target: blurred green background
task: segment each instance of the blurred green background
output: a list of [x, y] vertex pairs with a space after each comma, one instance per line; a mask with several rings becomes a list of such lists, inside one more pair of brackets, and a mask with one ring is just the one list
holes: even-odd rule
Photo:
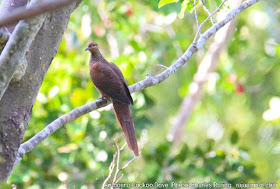
[[[210, 91], [207, 83], [202, 97], [193, 112], [184, 132], [183, 142], [177, 146], [175, 151], [171, 152], [172, 141], [168, 141], [167, 136], [175, 121], [182, 101], [188, 94], [188, 89], [199, 64], [210, 46], [213, 37], [206, 44], [185, 66], [163, 83], [133, 94], [135, 104], [131, 109], [133, 115], [138, 141], [142, 155], [125, 169], [120, 183], [163, 183], [180, 182], [189, 183], [194, 182], [201, 183], [206, 182], [231, 183], [233, 187], [237, 183], [259, 183], [276, 182], [280, 187], [280, 131], [280, 43], [280, 2], [276, 0], [261, 1], [238, 15], [236, 29], [227, 49], [221, 55], [215, 74], [214, 86]], [[44, 80], [33, 109], [32, 116], [25, 135], [25, 141], [32, 137], [55, 119], [75, 108], [95, 100], [100, 96], [94, 87], [89, 76], [88, 62], [89, 54], [83, 51], [89, 41], [97, 42], [104, 56], [119, 66], [130, 85], [145, 79], [145, 74], [155, 75], [165, 70], [157, 64], [169, 66], [177, 60], [192, 42], [197, 28], [194, 15], [187, 12], [181, 20], [177, 16], [181, 9], [181, 2], [158, 8], [158, 1], [114, 0], [97, 1], [84, 0], [72, 15], [59, 50]], [[75, 121], [64, 126], [26, 155], [17, 166], [9, 179], [9, 183], [14, 183], [19, 188], [100, 188], [108, 173], [108, 168], [116, 151], [114, 140], [118, 134], [120, 147], [125, 141], [112, 109], [108, 106], [83, 116]], [[133, 158], [133, 153], [125, 146], [121, 156], [121, 165]], [[208, 16], [200, 5], [198, 8], [200, 22]], [[204, 28], [210, 26], [210, 21]]]

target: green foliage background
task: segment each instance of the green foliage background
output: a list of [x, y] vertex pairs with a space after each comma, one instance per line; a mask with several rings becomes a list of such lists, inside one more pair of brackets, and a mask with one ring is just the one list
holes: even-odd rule
[[[197, 105], [185, 130], [183, 143], [171, 153], [172, 142], [167, 140], [167, 135], [175, 121], [182, 100], [188, 93], [188, 88], [199, 63], [207, 51], [212, 39], [207, 42], [205, 47], [195, 54], [187, 64], [174, 75], [163, 83], [133, 94], [135, 105], [131, 107], [142, 156], [125, 169], [121, 183], [138, 183], [205, 182], [231, 183], [233, 187], [237, 183], [276, 182], [280, 186], [280, 166], [279, 162], [280, 148], [280, 120], [265, 121], [262, 114], [270, 108], [269, 103], [274, 96], [280, 98], [280, 70], [279, 59], [280, 55], [279, 20], [279, 1], [274, 0], [260, 2], [243, 12], [237, 17], [238, 23], [234, 34], [226, 51], [222, 53], [215, 75], [214, 89], [207, 83], [202, 99]], [[90, 40], [98, 43], [102, 52], [107, 59], [117, 64], [130, 85], [143, 79], [147, 73], [154, 75], [165, 70], [157, 64], [170, 66], [186, 49], [191, 44], [197, 28], [194, 15], [186, 12], [183, 20], [176, 17], [181, 9], [180, 2], [167, 5], [158, 10], [158, 1], [114, 0], [98, 1], [84, 0], [72, 15], [58, 53], [54, 59], [40, 90], [24, 140], [28, 140], [55, 119], [75, 108], [98, 99], [100, 94], [95, 90], [89, 76], [88, 62], [89, 54], [83, 51]], [[25, 156], [11, 175], [9, 182], [16, 184], [18, 188], [58, 188], [64, 186], [71, 188], [100, 188], [108, 173], [108, 168], [116, 149], [114, 141], [118, 133], [120, 146], [125, 142], [119, 125], [110, 106], [83, 116], [75, 121], [66, 125]], [[123, 164], [133, 157], [133, 153], [126, 146], [120, 159]], [[207, 16], [202, 7], [198, 7], [200, 21]], [[236, 76], [237, 82], [231, 82], [230, 78]], [[260, 16], [261, 20], [255, 20], [256, 16]], [[118, 50], [113, 46], [117, 44]]]

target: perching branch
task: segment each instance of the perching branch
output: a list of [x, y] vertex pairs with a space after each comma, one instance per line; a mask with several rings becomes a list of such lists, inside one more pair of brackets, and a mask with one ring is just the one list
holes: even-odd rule
[[68, 5], [74, 2], [71, 0], [45, 0], [41, 2], [38, 2], [37, 0], [36, 5], [29, 7], [23, 7], [19, 8], [3, 17], [0, 20], [0, 27], [1, 27], [9, 25], [14, 24], [23, 19], [25, 19], [33, 17], [37, 15], [42, 14], [46, 12], [55, 10], [63, 7]]
[[[5, 92], [17, 68], [24, 62], [25, 58], [25, 54], [29, 48], [30, 45], [40, 28], [46, 16], [47, 15], [40, 15], [40, 16], [27, 20], [21, 21], [16, 27], [0, 56], [0, 100]], [[39, 1], [37, 0], [33, 0], [29, 3], [32, 5]]]
[[19, 149], [19, 158], [22, 158], [26, 153], [30, 151], [49, 136], [57, 130], [67, 123], [68, 123], [75, 120], [83, 115], [88, 113], [92, 111], [105, 106], [109, 104], [109, 101], [105, 100], [98, 99], [97, 101], [84, 105], [75, 109], [68, 113], [63, 115], [52, 122], [48, 125], [41, 131], [30, 139], [22, 144], [21, 145]]
[[[172, 75], [188, 61], [194, 53], [198, 51], [198, 49], [202, 48], [208, 39], [226, 24], [232, 20], [232, 19], [242, 11], [254, 4], [260, 0], [248, 0], [229, 13], [227, 15], [223, 20], [217, 23], [210, 28], [204, 33], [202, 34], [197, 43], [192, 43], [182, 56], [173, 64], [167, 69], [161, 73], [155, 76], [147, 75], [146, 79], [134, 84], [129, 87], [131, 93], [133, 93], [158, 84], [162, 82]], [[97, 109], [105, 106], [110, 103], [105, 100], [97, 100], [97, 101], [87, 104], [77, 108], [66, 114], [58, 118], [54, 121], [48, 125], [41, 131], [33, 137], [21, 145], [19, 149], [18, 162], [20, 161], [25, 154], [33, 149], [45, 139], [58, 129], [64, 125], [80, 117], [85, 114]]]

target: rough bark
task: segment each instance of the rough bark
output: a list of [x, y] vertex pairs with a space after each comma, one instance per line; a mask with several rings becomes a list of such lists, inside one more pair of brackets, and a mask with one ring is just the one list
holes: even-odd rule
[[[44, 22], [31, 45], [27, 54], [26, 55], [26, 59], [28, 63], [25, 74], [20, 81], [15, 82], [11, 82], [0, 102], [0, 182], [7, 180], [14, 167], [19, 148], [29, 121], [33, 105], [42, 82], [53, 58], [56, 54], [71, 13], [77, 7], [81, 0], [77, 1], [73, 1], [73, 3], [66, 7], [51, 13], [48, 13]], [[5, 4], [9, 1], [11, 4], [14, 0], [7, 0], [2, 3]]]
[[[2, 3], [0, 9], [0, 16], [1, 18], [13, 11], [18, 8], [26, 5], [28, 1], [29, 0], [2, 0]], [[7, 26], [8, 31], [11, 33], [12, 33], [16, 25], [17, 24], [15, 24]]]
[[[31, 44], [38, 32], [42, 25], [42, 24], [46, 17], [46, 14], [43, 14], [34, 18], [20, 21], [17, 25], [12, 33], [10, 38], [7, 43], [0, 57], [0, 100], [8, 87], [11, 80], [16, 72], [19, 72], [16, 74], [19, 81], [24, 74], [26, 69], [27, 63], [25, 56]], [[36, 2], [39, 0], [34, 0], [31, 2]]]

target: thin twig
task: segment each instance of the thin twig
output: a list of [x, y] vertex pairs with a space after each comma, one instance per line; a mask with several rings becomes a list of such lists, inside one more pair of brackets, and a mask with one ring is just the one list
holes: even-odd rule
[[[116, 135], [115, 143], [117, 148], [117, 163], [116, 170], [113, 180], [113, 182], [111, 183], [115, 184], [117, 179], [117, 176], [119, 172], [120, 157], [120, 149], [118, 143], [118, 139]], [[113, 185], [111, 188], [113, 189]]]
[[[126, 163], [120, 170], [120, 171], [123, 170], [131, 164], [134, 160], [138, 158], [137, 156], [134, 156], [131, 160]], [[139, 155], [141, 155], [141, 152], [139, 152]]]
[[162, 64], [157, 64], [158, 66], [168, 69], [168, 67]]
[[[125, 144], [120, 148], [119, 149], [118, 140], [118, 136], [116, 136], [115, 141], [114, 139], [116, 145], [117, 151], [114, 155], [111, 163], [109, 167], [109, 173], [105, 180], [104, 181], [102, 187], [102, 189], [104, 189], [104, 188], [108, 181], [111, 177], [114, 169], [116, 165], [116, 168], [113, 180], [110, 188], [112, 189], [114, 188], [114, 184], [117, 184], [123, 176], [123, 173], [118, 179], [118, 174], [130, 164], [138, 157], [135, 156], [122, 167], [120, 169], [120, 160], [121, 150], [127, 145]], [[117, 158], [117, 162], [115, 164], [115, 162]], [[141, 152], [140, 153], [141, 155]]]
[[104, 181], [102, 187], [102, 189], [104, 189], [109, 179], [110, 179], [114, 169], [115, 165], [115, 161], [117, 153], [117, 151], [113, 156], [112, 162], [111, 163], [109, 167], [109, 173], [105, 180]]
[[121, 176], [116, 180], [116, 184], [117, 183], [120, 181], [123, 176], [123, 174], [121, 174]]
[[126, 145], [126, 142], [120, 149], [120, 151], [122, 151]]
[[[195, 15], [197, 26], [198, 29], [200, 25], [199, 23], [198, 14], [195, 4], [196, 5], [197, 0], [194, 1], [194, 4], [192, 0], [190, 0], [191, 3], [194, 9]], [[202, 34], [200, 30], [199, 31], [200, 36]]]
[[[118, 169], [117, 167], [115, 174], [115, 175], [117, 179], [118, 174], [127, 167], [135, 160], [140, 157], [135, 156], [130, 160], [122, 167], [120, 168], [122, 169]], [[115, 184], [118, 183], [118, 182], [122, 177], [124, 175], [121, 175], [120, 178], [112, 182]], [[141, 153], [142, 152], [139, 152], [139, 156]]]
[[210, 16], [211, 14], [210, 10], [206, 7], [205, 2], [204, 0], [201, 0], [204, 10], [207, 12], [210, 17], [210, 19], [213, 25], [215, 24], [215, 22], [213, 16]]
[[221, 8], [225, 2], [226, 1], [228, 0], [224, 0], [216, 10], [210, 15], [201, 23], [195, 36], [193, 42], [196, 42], [197, 37], [200, 32], [201, 28], [208, 19], [210, 18], [219, 11], [220, 11]]

